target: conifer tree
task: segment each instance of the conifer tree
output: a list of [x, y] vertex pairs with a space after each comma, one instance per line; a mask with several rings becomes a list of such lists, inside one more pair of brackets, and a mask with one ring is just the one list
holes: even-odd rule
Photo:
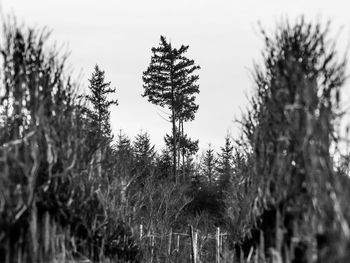
[[126, 135], [121, 132], [123, 131], [119, 131], [115, 148], [116, 148], [117, 166], [116, 164], [117, 169], [117, 173], [122, 177], [128, 177], [131, 175], [131, 171], [132, 167], [134, 164], [134, 158], [132, 146], [130, 140]]
[[90, 81], [89, 79], [89, 89], [91, 94], [85, 96], [88, 102], [92, 103], [92, 110], [87, 110], [89, 116], [91, 120], [91, 127], [89, 132], [92, 137], [93, 142], [93, 146], [96, 147], [96, 154], [95, 159], [91, 162], [97, 164], [97, 173], [100, 178], [102, 175], [102, 169], [101, 165], [102, 161], [102, 146], [111, 139], [112, 135], [111, 133], [110, 120], [110, 106], [118, 104], [117, 100], [108, 100], [107, 96], [110, 94], [115, 93], [115, 89], [110, 89], [110, 82], [105, 82], [105, 72], [100, 69], [96, 64]]
[[209, 184], [213, 183], [216, 178], [216, 172], [217, 158], [216, 158], [214, 150], [212, 149], [210, 145], [209, 144], [209, 148], [204, 154], [201, 166], [201, 168], [203, 175], [208, 181]]
[[134, 165], [134, 158], [133, 151], [130, 139], [120, 130], [117, 138], [117, 142], [115, 146], [116, 150], [116, 165], [115, 167], [119, 182], [121, 195], [121, 200], [123, 204], [125, 204], [129, 190], [129, 187], [132, 183], [134, 178], [132, 174], [132, 170]]
[[152, 53], [151, 62], [147, 70], [143, 73], [144, 91], [143, 97], [148, 97], [148, 100], [154, 104], [167, 108], [171, 111], [170, 118], [172, 125], [172, 133], [173, 145], [172, 149], [173, 159], [173, 171], [175, 178], [176, 176], [179, 143], [178, 132], [184, 135], [183, 128], [183, 121], [193, 120], [195, 112], [198, 110], [198, 106], [195, 102], [195, 95], [199, 93], [199, 87], [196, 83], [200, 77], [193, 73], [201, 67], [195, 65], [194, 60], [191, 60], [184, 56], [190, 46], [181, 45], [180, 49], [173, 48], [171, 44], [166, 41], [165, 37], [161, 36], [160, 46], [152, 49]]
[[160, 154], [156, 157], [156, 161], [157, 175], [158, 173], [161, 178], [167, 178], [171, 173], [171, 169], [172, 161], [171, 154], [168, 149], [163, 149]]
[[128, 157], [133, 155], [132, 152], [132, 148], [131, 143], [129, 137], [120, 130], [119, 129], [119, 133], [117, 137], [117, 142], [116, 144], [117, 152], [120, 153], [120, 156]]
[[143, 177], [148, 174], [149, 174], [150, 170], [150, 167], [153, 161], [155, 153], [154, 146], [154, 144], [152, 147], [149, 135], [146, 131], [137, 135], [133, 145], [133, 149], [135, 158], [135, 164], [137, 172]]
[[219, 183], [220, 189], [223, 189], [229, 182], [231, 174], [233, 171], [233, 148], [231, 140], [229, 136], [227, 135], [225, 139], [225, 146], [221, 148], [221, 152], [219, 155], [217, 162], [217, 171], [219, 175]]
[[121, 153], [124, 156], [131, 156], [132, 154], [132, 149], [131, 142], [127, 135], [122, 132], [122, 130], [120, 130], [118, 135], [117, 137], [117, 141], [116, 146], [117, 152]]
[[98, 65], [95, 65], [94, 71], [90, 80], [89, 90], [91, 91], [91, 95], [86, 96], [87, 101], [91, 103], [94, 109], [89, 112], [92, 119], [92, 127], [96, 128], [97, 136], [100, 137], [111, 138], [110, 116], [110, 112], [109, 108], [113, 105], [118, 105], [118, 100], [108, 100], [107, 97], [109, 95], [115, 93], [115, 89], [110, 88], [110, 82], [105, 82], [105, 72], [100, 69]]

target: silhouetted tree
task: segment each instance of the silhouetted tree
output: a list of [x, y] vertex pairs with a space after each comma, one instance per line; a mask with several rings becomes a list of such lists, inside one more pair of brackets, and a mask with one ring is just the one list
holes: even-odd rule
[[216, 169], [218, 173], [218, 180], [219, 188], [222, 190], [226, 187], [230, 180], [233, 170], [233, 148], [232, 142], [228, 134], [225, 139], [225, 146], [221, 148], [221, 152], [222, 153], [218, 154], [217, 165]]
[[216, 158], [214, 150], [212, 149], [210, 145], [209, 146], [209, 147], [205, 152], [203, 156], [203, 158], [201, 162], [201, 168], [203, 175], [208, 181], [209, 185], [213, 183], [216, 178], [216, 172], [217, 158]]
[[91, 103], [94, 109], [89, 111], [92, 121], [92, 128], [94, 128], [98, 136], [109, 138], [111, 137], [110, 118], [110, 106], [114, 105], [118, 105], [118, 100], [108, 100], [107, 96], [115, 93], [116, 89], [110, 88], [110, 82], [105, 82], [105, 72], [100, 69], [98, 65], [95, 65], [94, 71], [90, 80], [89, 81], [89, 89], [92, 94], [86, 95], [87, 101]]
[[105, 72], [101, 70], [96, 64], [92, 76], [89, 80], [89, 89], [91, 94], [85, 96], [88, 102], [92, 103], [92, 110], [86, 109], [88, 115], [91, 120], [91, 126], [89, 130], [90, 140], [94, 143], [93, 148], [97, 147], [96, 148], [96, 154], [94, 159], [92, 163], [97, 163], [98, 176], [102, 176], [102, 169], [101, 165], [102, 161], [102, 156], [104, 148], [109, 142], [112, 137], [110, 125], [110, 109], [109, 109], [111, 105], [118, 105], [117, 100], [108, 100], [107, 95], [115, 93], [115, 89], [110, 89], [110, 82], [105, 82]]
[[143, 178], [150, 175], [151, 170], [151, 166], [153, 163], [155, 155], [154, 145], [151, 145], [151, 143], [149, 135], [147, 132], [142, 132], [137, 135], [133, 144], [133, 149], [135, 160], [135, 165], [136, 173]]
[[178, 132], [183, 135], [183, 121], [194, 120], [194, 114], [197, 110], [199, 106], [195, 104], [195, 96], [199, 91], [199, 87], [196, 83], [200, 76], [193, 73], [201, 67], [195, 65], [194, 60], [187, 59], [184, 55], [190, 47], [182, 45], [179, 49], [173, 48], [171, 44], [166, 41], [165, 37], [161, 36], [159, 47], [152, 48], [152, 53], [151, 62], [148, 68], [143, 74], [144, 89], [145, 89], [143, 96], [148, 98], [149, 101], [162, 107], [166, 107], [171, 111], [170, 118], [172, 125], [173, 153], [173, 173], [176, 178], [178, 151]]
[[116, 156], [117, 162], [116, 166], [117, 170], [117, 174], [123, 178], [128, 178], [131, 176], [133, 167], [134, 165], [134, 157], [132, 145], [130, 139], [121, 131], [119, 131], [119, 133], [117, 137], [117, 141], [115, 146], [116, 150]]

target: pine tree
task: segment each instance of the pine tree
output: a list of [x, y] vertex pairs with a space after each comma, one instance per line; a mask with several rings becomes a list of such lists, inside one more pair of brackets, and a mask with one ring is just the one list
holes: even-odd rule
[[132, 150], [131, 142], [130, 140], [126, 134], [121, 131], [123, 130], [119, 130], [119, 133], [117, 137], [117, 141], [116, 146], [117, 152], [118, 152], [122, 153], [123, 157], [125, 155], [133, 155], [131, 154]]
[[134, 165], [134, 158], [133, 151], [130, 139], [124, 134], [120, 130], [119, 133], [117, 137], [117, 141], [115, 146], [116, 150], [117, 163], [116, 166], [117, 172], [121, 177], [126, 178], [131, 176], [132, 172], [131, 173], [132, 168]]
[[196, 83], [200, 76], [193, 73], [201, 67], [195, 65], [194, 60], [187, 59], [184, 55], [190, 47], [182, 45], [179, 49], [173, 48], [171, 44], [166, 41], [165, 37], [161, 36], [161, 41], [159, 47], [152, 48], [152, 53], [151, 62], [147, 70], [143, 73], [144, 91], [143, 97], [148, 97], [148, 101], [160, 106], [168, 108], [171, 112], [170, 117], [170, 122], [172, 123], [173, 155], [173, 173], [176, 178], [178, 152], [179, 148], [178, 146], [179, 142], [178, 133], [183, 134], [183, 121], [194, 120], [194, 114], [199, 109], [195, 102], [195, 95], [199, 93], [199, 87]]
[[204, 177], [207, 178], [209, 185], [213, 183], [216, 178], [216, 172], [217, 158], [216, 158], [214, 150], [212, 149], [210, 145], [209, 144], [209, 148], [204, 154], [201, 166], [201, 169]]
[[225, 188], [229, 182], [230, 180], [231, 175], [233, 171], [233, 148], [231, 140], [229, 136], [227, 135], [225, 139], [225, 146], [221, 148], [221, 152], [219, 155], [217, 162], [217, 171], [219, 175], [219, 187], [221, 190]]
[[105, 72], [100, 69], [98, 65], [95, 65], [94, 71], [90, 80], [89, 81], [90, 84], [89, 87], [91, 94], [86, 96], [87, 101], [91, 103], [94, 109], [89, 112], [92, 119], [92, 127], [95, 127], [97, 135], [100, 137], [111, 138], [110, 116], [110, 112], [109, 108], [113, 105], [118, 105], [118, 100], [108, 100], [107, 96], [115, 93], [116, 89], [110, 88], [110, 82], [105, 82]]
[[121, 196], [122, 203], [125, 203], [127, 199], [128, 193], [130, 189], [129, 188], [133, 182], [134, 178], [132, 172], [134, 165], [134, 158], [133, 151], [130, 139], [120, 130], [117, 138], [117, 142], [115, 146], [116, 152], [116, 164], [115, 169], [118, 176], [120, 188]]
[[112, 137], [110, 123], [110, 112], [109, 108], [113, 105], [118, 105], [117, 100], [108, 100], [107, 95], [115, 93], [115, 89], [110, 89], [110, 82], [105, 82], [105, 72], [101, 70], [96, 64], [90, 81], [89, 89], [91, 93], [90, 95], [85, 95], [86, 100], [91, 103], [93, 108], [92, 110], [86, 109], [91, 119], [91, 126], [89, 131], [94, 148], [96, 148], [96, 154], [94, 158], [91, 162], [91, 164], [97, 164], [97, 173], [100, 178], [102, 175], [102, 169], [101, 165], [102, 161], [102, 146], [105, 146], [105, 142], [109, 143], [109, 141]]
[[156, 157], [156, 161], [157, 175], [158, 173], [161, 178], [168, 178], [168, 177], [171, 173], [171, 169], [172, 161], [171, 154], [168, 149], [164, 149], [160, 152], [162, 153]]
[[135, 160], [136, 172], [140, 174], [142, 177], [149, 175], [150, 173], [151, 164], [153, 163], [154, 155], [155, 157], [154, 144], [152, 147], [149, 135], [147, 132], [142, 132], [137, 135], [133, 145], [133, 150], [135, 158]]

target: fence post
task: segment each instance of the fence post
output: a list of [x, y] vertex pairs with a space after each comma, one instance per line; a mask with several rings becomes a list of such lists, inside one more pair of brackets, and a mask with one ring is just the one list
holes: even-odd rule
[[172, 229], [170, 229], [169, 237], [168, 242], [168, 254], [171, 255], [171, 251], [172, 239]]
[[180, 236], [181, 235], [177, 234], [177, 240], [176, 247], [176, 251], [179, 252], [180, 240]]
[[260, 261], [265, 262], [265, 247], [264, 234], [262, 230], [260, 230], [260, 235], [259, 250], [259, 260], [262, 260]]
[[142, 240], [143, 234], [143, 226], [144, 225], [140, 224], [140, 240]]
[[283, 241], [283, 235], [282, 230], [280, 226], [281, 219], [281, 215], [279, 210], [277, 207], [276, 212], [276, 232], [275, 237], [276, 241], [276, 249], [279, 254], [281, 254]]
[[196, 234], [198, 233], [194, 233], [193, 227], [190, 224], [190, 230], [191, 246], [191, 253], [192, 257], [191, 262], [193, 263], [197, 263], [197, 236]]
[[216, 232], [216, 263], [220, 263], [220, 229], [221, 228], [217, 227]]
[[153, 262], [154, 254], [154, 242], [155, 244], [154, 239], [154, 235], [151, 235], [151, 261], [150, 262], [152, 263]]
[[195, 257], [197, 263], [198, 255], [198, 231], [196, 230], [194, 230], [194, 245]]

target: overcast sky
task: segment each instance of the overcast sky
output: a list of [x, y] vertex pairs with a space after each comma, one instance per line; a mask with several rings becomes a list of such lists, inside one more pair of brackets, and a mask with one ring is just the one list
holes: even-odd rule
[[117, 88], [118, 106], [112, 109], [111, 121], [115, 135], [120, 129], [132, 138], [141, 130], [149, 132], [153, 143], [159, 148], [163, 147], [163, 136], [171, 131], [171, 125], [160, 117], [162, 111], [142, 97], [142, 72], [146, 70], [151, 58], [151, 48], [159, 43], [160, 35], [164, 35], [176, 46], [183, 44], [190, 45], [188, 57], [193, 59], [201, 66], [200, 75], [200, 92], [198, 96], [199, 110], [194, 121], [184, 127], [192, 138], [199, 139], [201, 149], [206, 148], [210, 142], [217, 149], [224, 144], [224, 138], [228, 131], [234, 137], [238, 135], [238, 125], [233, 121], [240, 116], [247, 103], [247, 95], [251, 94], [253, 85], [249, 71], [253, 66], [253, 61], [259, 61], [262, 47], [262, 41], [258, 33], [258, 21], [267, 29], [273, 30], [276, 23], [281, 17], [288, 17], [292, 20], [304, 13], [307, 19], [317, 20], [320, 16], [322, 22], [332, 18], [335, 33], [343, 25], [342, 35], [339, 39], [339, 46], [344, 50], [349, 42], [350, 30], [349, 1], [299, 0], [252, 0], [238, 1], [214, 0], [210, 1], [202, 0], [195, 1], [183, 0], [170, 1], [166, 0], [95, 0], [0, 0], [3, 15], [14, 13], [19, 20], [27, 25], [46, 26], [53, 31], [51, 38], [59, 44], [66, 44], [71, 53], [69, 63], [76, 74], [82, 72], [82, 84], [87, 87], [87, 80], [90, 76], [96, 63], [106, 72], [106, 80], [112, 82], [112, 86]]

